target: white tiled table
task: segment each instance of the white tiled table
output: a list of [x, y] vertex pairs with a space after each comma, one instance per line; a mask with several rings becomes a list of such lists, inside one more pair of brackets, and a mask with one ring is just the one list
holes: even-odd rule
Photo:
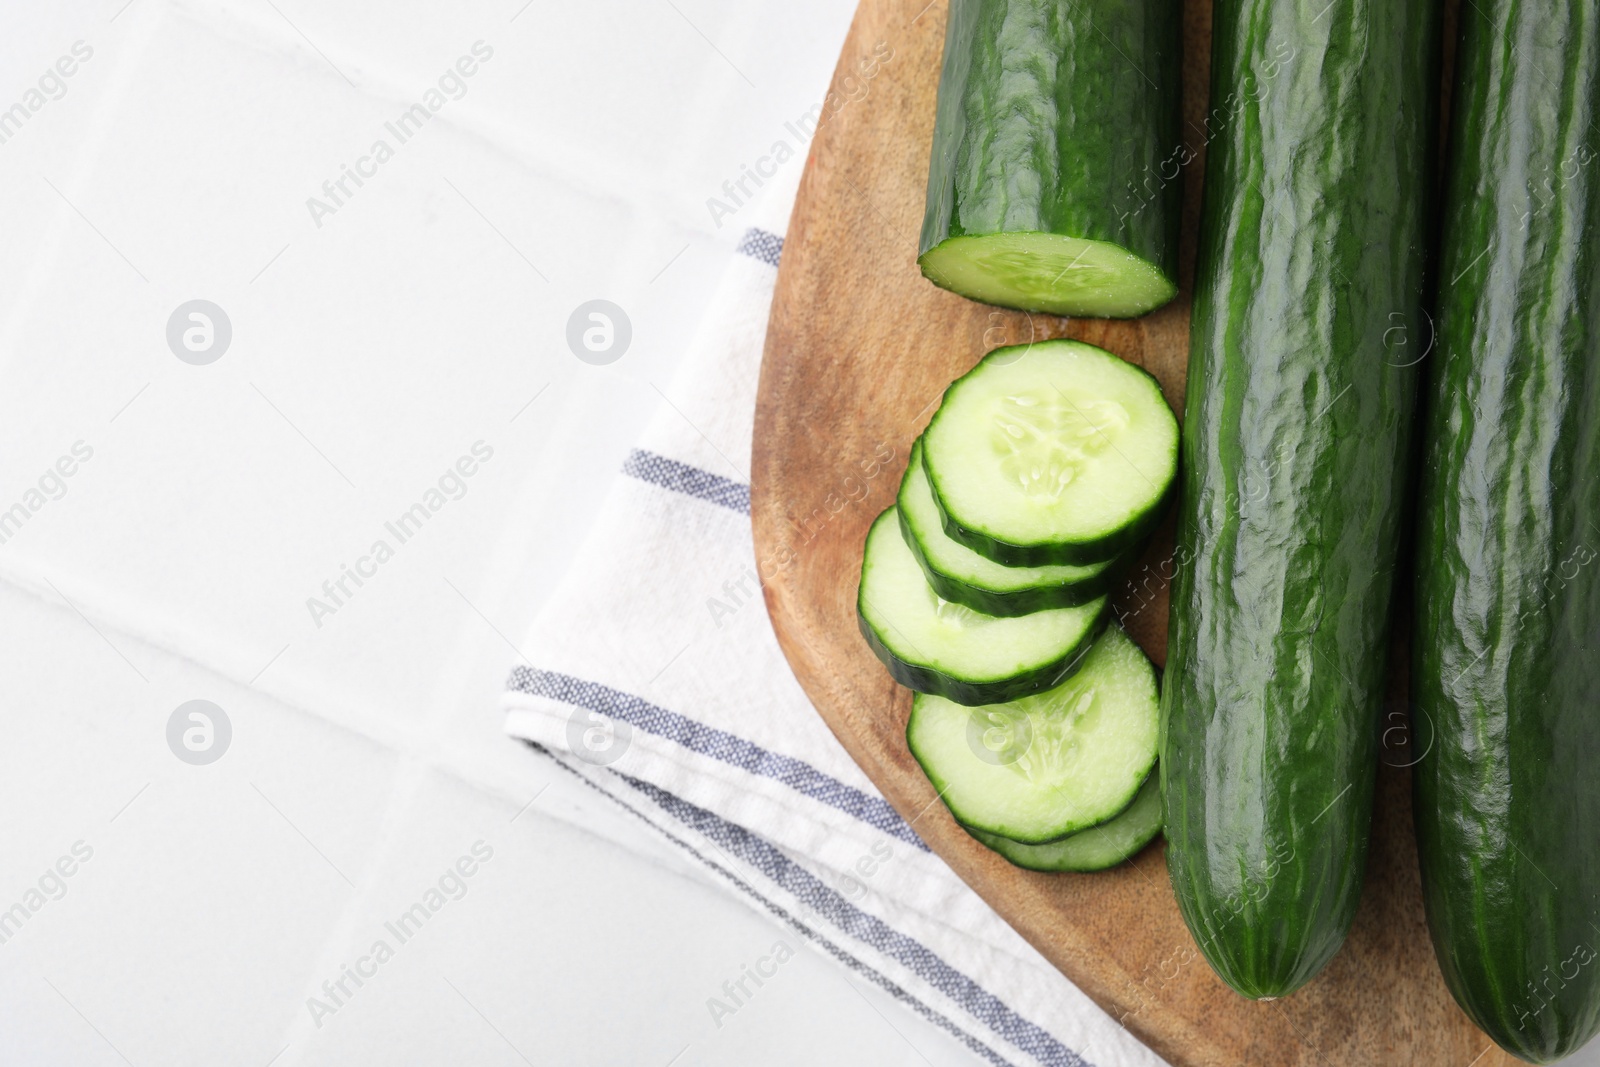
[[[847, 0], [804, 5], [703, 0], [404, 2], [276, 0], [8, 3], [0, 43], [0, 110], [21, 103], [0, 150], [0, 512], [22, 503], [26, 520], [0, 527], [0, 911], [20, 902], [29, 915], [0, 931], [0, 1063], [25, 1065], [168, 1064], [971, 1064], [971, 1053], [805, 947], [755, 999], [717, 1026], [705, 1001], [784, 936], [607, 805], [502, 737], [495, 700], [516, 639], [566, 561], [706, 304], [741, 220], [714, 221], [705, 203], [820, 98], [852, 10]], [[413, 538], [325, 615], [306, 606], [478, 441], [494, 452]], [[592, 297], [617, 301], [634, 326], [628, 356], [607, 368], [579, 363], [563, 342], [568, 314]], [[185, 764], [167, 746], [168, 717], [193, 698], [216, 702], [233, 726], [227, 754], [209, 766]], [[233, 329], [228, 351], [206, 366], [180, 362], [166, 342], [168, 316], [195, 298], [221, 306]], [[386, 129], [444, 77], [447, 101], [404, 143]], [[386, 930], [443, 878], [447, 902], [403, 942]], [[306, 203], [359, 164], [330, 213]], [[396, 946], [392, 958], [369, 957], [377, 938]], [[363, 161], [384, 138], [393, 158]]]
[[[604, 486], [673, 370], [743, 222], [714, 218], [705, 205], [821, 97], [853, 5], [681, 0], [399, 2], [282, 0], [10, 0], [0, 50], [0, 725], [0, 1063], [21, 1065], [710, 1064], [973, 1064], [970, 1052], [807, 948], [720, 1027], [705, 1002], [784, 936], [601, 800], [503, 738], [495, 702], [516, 639], [583, 535]], [[320, 620], [306, 606], [478, 441], [494, 452], [420, 533]], [[634, 326], [629, 354], [607, 368], [579, 363], [563, 342], [572, 308], [595, 297], [620, 303]], [[192, 698], [224, 707], [234, 735], [221, 761], [191, 767], [167, 747], [168, 717]], [[223, 357], [201, 367], [179, 361], [166, 342], [168, 316], [194, 298], [220, 305], [234, 333]], [[446, 101], [404, 144], [386, 129], [444, 77]], [[403, 942], [386, 930], [444, 878], [449, 900]], [[356, 166], [331, 213], [307, 203]], [[47, 473], [76, 446], [93, 454], [58, 481]], [[7, 529], [2, 513], [21, 502], [28, 517]], [[396, 949], [380, 964], [369, 953], [379, 937]]]

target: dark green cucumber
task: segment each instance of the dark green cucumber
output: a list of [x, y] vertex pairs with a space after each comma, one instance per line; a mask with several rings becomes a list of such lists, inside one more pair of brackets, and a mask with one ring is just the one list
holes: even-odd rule
[[1433, 359], [1418, 519], [1413, 701], [1436, 740], [1414, 771], [1416, 822], [1428, 919], [1440, 967], [1460, 1006], [1501, 1046], [1523, 1059], [1544, 1064], [1573, 1053], [1600, 1029], [1600, 605], [1600, 134], [1600, 6], [1592, 0], [1478, 0], [1462, 8], [1441, 270], [1439, 353]]
[[1046, 844], [1030, 844], [967, 827], [971, 835], [1015, 865], [1030, 870], [1053, 872], [1067, 871], [1088, 872], [1103, 870], [1123, 862], [1141, 850], [1161, 832], [1162, 808], [1158, 774], [1153, 770], [1126, 809], [1105, 822]]
[[950, 0], [919, 262], [929, 280], [973, 299], [1050, 314], [1121, 317], [1139, 316], [1176, 296], [1180, 164], [1187, 158], [1179, 132], [1181, 18], [1177, 0]]
[[1343, 943], [1359, 900], [1369, 832], [1376, 740], [1417, 373], [1406, 354], [1423, 348], [1422, 303], [1436, 122], [1438, 10], [1434, 0], [1215, 0], [1210, 142], [1199, 249], [1182, 457], [1183, 476], [1164, 693], [1161, 757], [1169, 871], [1183, 917], [1213, 968], [1232, 988], [1253, 999], [1285, 995], [1316, 975]]

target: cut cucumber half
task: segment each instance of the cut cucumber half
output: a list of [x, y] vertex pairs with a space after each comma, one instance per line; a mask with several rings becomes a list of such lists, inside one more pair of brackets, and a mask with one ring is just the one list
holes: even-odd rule
[[955, 817], [967, 827], [1028, 844], [1042, 844], [1107, 821], [1128, 806], [1155, 764], [1158, 735], [1158, 694], [1154, 668], [1140, 649], [1116, 626], [1103, 631], [1077, 672], [1052, 690], [1021, 699], [971, 709], [935, 695], [915, 696], [907, 731], [908, 747]]
[[1114, 243], [1041, 232], [1008, 232], [987, 235], [951, 237], [918, 257], [923, 274], [935, 284], [977, 301], [1036, 312], [1069, 316], [1122, 318], [1137, 317], [1172, 300], [1178, 287], [1159, 267]]
[[923, 437], [923, 461], [948, 535], [990, 559], [1011, 566], [1094, 563], [1111, 559], [1146, 536], [1158, 522], [1177, 470], [1178, 426], [1155, 378], [1140, 368], [1094, 346], [1068, 339], [995, 349], [949, 388]]
[[1178, 0], [1104, 0], [1067, 4], [1060, 0], [952, 0], [947, 6], [943, 62], [936, 100], [923, 224], [917, 249], [924, 275], [937, 284], [974, 299], [1033, 311], [1082, 316], [1130, 316], [1144, 313], [1175, 296], [1182, 198], [1177, 147], [1181, 149], [1182, 10]]
[[1120, 560], [1090, 564], [1034, 567], [1010, 567], [986, 558], [947, 535], [921, 459], [921, 439], [914, 444], [896, 502], [903, 535], [935, 592], [942, 598], [994, 616], [1015, 616], [1052, 608], [1076, 606], [1106, 594]]
[[1008, 701], [1054, 687], [1076, 669], [1106, 621], [1106, 599], [1102, 597], [1084, 605], [1038, 612], [1023, 617], [997, 618], [945, 600], [934, 592], [901, 533], [896, 508], [891, 507], [877, 518], [867, 536], [857, 605], [861, 631], [897, 682], [921, 693], [937, 694], [961, 705], [980, 705]]
[[1085, 872], [1104, 870], [1125, 861], [1140, 851], [1161, 832], [1164, 823], [1158, 774], [1152, 770], [1128, 807], [1104, 823], [1069, 835], [1057, 841], [1041, 844], [1024, 844], [999, 835], [968, 829], [972, 836], [1017, 866], [1030, 870], [1052, 872], [1066, 871]]

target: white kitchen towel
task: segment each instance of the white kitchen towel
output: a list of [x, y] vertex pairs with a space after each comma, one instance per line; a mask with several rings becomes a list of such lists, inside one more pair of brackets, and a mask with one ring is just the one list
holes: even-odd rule
[[[505, 699], [508, 730], [647, 822], [793, 931], [847, 967], [843, 980], [875, 983], [995, 1065], [1131, 1067], [1162, 1062], [1048, 964], [937, 858], [859, 770], [810, 704], [785, 664], [762, 602], [750, 527], [748, 462], [762, 343], [794, 189], [774, 180], [764, 201], [743, 209], [745, 229], [708, 316], [656, 415], [625, 462], [591, 533], [522, 645], [532, 657], [512, 670]], [[741, 1008], [763, 979], [757, 969], [707, 997], [707, 1010], [719, 1028]], [[858, 459], [862, 478], [890, 477], [904, 457], [883, 452]]]

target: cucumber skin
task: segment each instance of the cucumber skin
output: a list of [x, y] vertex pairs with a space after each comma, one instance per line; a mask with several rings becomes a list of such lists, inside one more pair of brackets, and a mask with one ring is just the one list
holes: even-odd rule
[[[1118, 244], [1176, 279], [1181, 198], [1176, 151], [1180, 150], [1181, 16], [1177, 0], [1121, 0], [1064, 4], [1056, 0], [950, 0], [919, 257], [951, 237], [1021, 231], [1055, 233]], [[1041, 83], [1029, 109], [999, 107], [1003, 75], [1015, 78], [1022, 69]]]
[[[996, 617], [1014, 617], [1055, 608], [1078, 606], [1107, 594], [1136, 556], [1135, 550], [1131, 550], [1103, 569], [1100, 574], [1080, 582], [1048, 585], [1008, 591], [998, 591], [978, 586], [940, 572], [929, 560], [911, 525], [906, 504], [908, 474], [903, 480], [896, 497], [901, 534], [934, 591], [944, 599]], [[920, 437], [911, 450], [910, 463], [921, 464], [921, 441]], [[940, 508], [941, 528], [945, 516]]]
[[1129, 559], [1122, 558], [1095, 577], [1078, 583], [1044, 586], [1007, 592], [987, 590], [939, 573], [929, 563], [901, 508], [899, 521], [902, 535], [935, 592], [944, 599], [983, 613], [999, 617], [1015, 617], [1043, 610], [1077, 606], [1106, 595], [1125, 569]]
[[1466, 1013], [1505, 1049], [1531, 1062], [1553, 1062], [1583, 1045], [1600, 1027], [1600, 784], [1594, 761], [1600, 753], [1600, 278], [1600, 138], [1593, 128], [1600, 102], [1600, 8], [1591, 0], [1481, 0], [1463, 7], [1441, 278], [1439, 351], [1433, 360], [1419, 509], [1412, 683], [1415, 709], [1432, 723], [1435, 744], [1414, 770], [1415, 816], [1429, 928], [1447, 984]]
[[1312, 978], [1343, 944], [1358, 904], [1370, 826], [1377, 731], [1417, 373], [1393, 327], [1419, 351], [1438, 79], [1438, 9], [1435, 1], [1335, 0], [1330, 7], [1287, 0], [1216, 0], [1213, 25], [1212, 114], [1231, 111], [1211, 144], [1201, 226], [1182, 450], [1183, 479], [1163, 702], [1161, 762], [1169, 871], [1181, 913], [1214, 970], [1235, 990], [1252, 999], [1285, 995]]
[[861, 610], [858, 597], [857, 614], [858, 626], [868, 645], [896, 682], [913, 691], [941, 696], [955, 703], [970, 706], [1003, 703], [1053, 688], [1067, 679], [1079, 668], [1109, 619], [1109, 609], [1102, 610], [1095, 624], [1088, 629], [1081, 644], [1057, 661], [1010, 678], [989, 682], [973, 682], [955, 678], [929, 667], [903, 661], [879, 639]]
[[1131, 838], [1119, 849], [1106, 852], [1095, 861], [1065, 858], [1058, 853], [1054, 858], [1046, 859], [1053, 846], [1058, 846], [1082, 835], [1094, 833], [1131, 814], [1136, 806], [1146, 803], [1146, 791], [1155, 786], [1156, 794], [1148, 799], [1150, 803], [1159, 806], [1159, 783], [1157, 771], [1152, 767], [1149, 779], [1135, 794], [1124, 809], [1097, 826], [1066, 835], [1056, 841], [1039, 844], [1020, 842], [962, 824], [969, 834], [1014, 865], [1024, 869], [1050, 873], [1057, 872], [1094, 872], [1108, 869], [1127, 861], [1140, 852], [1162, 832], [1159, 817], [1146, 830]]
[[[1091, 542], [1073, 543], [1065, 542], [1019, 545], [997, 538], [982, 530], [965, 525], [949, 512], [935, 487], [934, 496], [946, 534], [958, 542], [1000, 564], [1021, 567], [1060, 565], [1085, 565], [1107, 561], [1135, 551], [1159, 526], [1178, 489], [1175, 477], [1159, 498], [1125, 525], [1107, 536]], [[924, 465], [932, 482], [931, 469], [924, 458]]]

